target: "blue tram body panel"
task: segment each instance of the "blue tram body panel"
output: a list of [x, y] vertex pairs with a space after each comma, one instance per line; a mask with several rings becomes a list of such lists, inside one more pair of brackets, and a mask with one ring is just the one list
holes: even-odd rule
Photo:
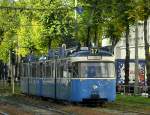
[[55, 93], [54, 88], [55, 87], [54, 84], [54, 79], [52, 78], [48, 78], [50, 79], [43, 79], [42, 82], [42, 87], [41, 85], [42, 89], [41, 87], [42, 91], [42, 95], [43, 97], [47, 97], [54, 98], [55, 95], [53, 94]]
[[43, 89], [42, 88], [43, 84], [43, 80], [42, 79], [38, 79], [36, 86], [37, 84], [37, 96], [44, 96], [42, 95]]
[[[56, 94], [56, 98], [61, 100], [65, 100], [75, 102], [82, 102], [84, 98], [89, 99], [90, 99], [92, 94], [94, 93], [98, 94], [100, 98], [105, 98], [109, 100], [107, 101], [114, 101], [116, 96], [116, 80], [114, 79], [105, 79], [107, 80], [101, 79], [57, 79]], [[31, 80], [26, 79], [22, 79], [22, 83], [21, 81], [22, 87], [22, 91], [25, 93], [32, 94], [34, 95], [47, 97], [54, 98], [55, 93], [54, 88], [54, 79], [47, 79], [49, 80], [41, 79], [29, 79]], [[95, 86], [95, 90], [94, 88]]]
[[70, 79], [67, 79], [63, 78], [61, 79], [57, 79], [56, 92], [56, 98], [58, 99], [71, 101], [69, 100], [70, 98], [70, 89], [71, 91]]
[[[94, 93], [98, 94], [100, 98], [105, 98], [109, 100], [107, 101], [114, 101], [116, 96], [116, 82], [115, 78], [114, 80], [109, 79], [111, 80], [106, 80], [98, 79], [100, 80], [94, 79], [93, 80], [89, 79], [81, 80], [83, 79], [78, 79], [76, 80], [72, 80], [71, 83], [72, 84], [71, 101], [76, 101], [80, 102], [81, 101], [85, 98], [91, 98], [91, 95]], [[94, 86], [95, 88], [95, 89], [93, 88]]]
[[25, 78], [21, 78], [21, 89], [22, 93], [27, 93], [28, 91], [27, 79]]
[[[41, 67], [39, 69], [39, 63], [28, 64], [23, 64], [23, 72], [21, 80], [21, 89], [23, 93], [25, 93], [38, 96], [49, 97], [54, 99], [63, 100], [74, 102], [81, 102], [85, 100], [95, 99], [95, 100], [99, 101], [98, 99], [105, 99], [109, 102], [114, 101], [116, 97], [116, 80], [115, 75], [114, 60], [112, 56], [103, 54], [104, 58], [102, 55], [91, 56], [89, 51], [87, 52], [82, 52], [76, 53], [71, 57], [64, 59], [52, 60], [45, 62], [40, 62]], [[84, 53], [88, 54], [86, 55], [80, 55]], [[25, 71], [31, 69], [33, 71]]]

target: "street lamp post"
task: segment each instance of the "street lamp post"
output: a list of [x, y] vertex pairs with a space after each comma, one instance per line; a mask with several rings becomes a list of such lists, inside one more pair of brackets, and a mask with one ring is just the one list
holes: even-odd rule
[[14, 71], [12, 59], [12, 49], [10, 49], [9, 52], [9, 80], [11, 81], [9, 81], [12, 87], [12, 94], [14, 94], [14, 84], [15, 86], [14, 81]]
[[75, 0], [75, 20], [77, 20], [77, 13], [76, 9], [77, 5], [77, 0]]
[[138, 57], [138, 22], [136, 22], [135, 36], [135, 77], [134, 90], [134, 92], [135, 96], [138, 92], [138, 88], [139, 80], [138, 79], [139, 69], [138, 64], [139, 66]]
[[78, 35], [77, 28], [77, 9], [76, 11], [77, 7], [77, 0], [75, 0], [75, 17], [74, 15], [75, 21], [75, 40], [77, 37], [77, 33]]

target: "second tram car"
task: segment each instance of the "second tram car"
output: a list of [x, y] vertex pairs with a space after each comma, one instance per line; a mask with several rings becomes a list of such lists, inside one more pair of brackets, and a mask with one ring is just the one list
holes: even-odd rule
[[64, 100], [72, 102], [95, 102], [114, 101], [116, 96], [116, 83], [115, 72], [114, 57], [109, 53], [105, 51], [96, 50], [98, 51], [93, 55], [93, 51], [86, 50], [84, 51], [80, 51], [72, 53], [70, 56], [63, 58], [53, 58], [49, 60], [40, 62], [24, 63], [21, 64], [21, 89], [23, 93], [33, 95], [52, 98], [55, 99]]

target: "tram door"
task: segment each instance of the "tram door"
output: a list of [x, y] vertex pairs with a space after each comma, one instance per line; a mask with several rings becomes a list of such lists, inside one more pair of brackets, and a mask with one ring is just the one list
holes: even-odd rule
[[70, 61], [68, 60], [63, 59], [61, 60], [57, 60], [56, 64], [55, 62], [56, 67], [55, 76], [56, 74], [55, 79], [55, 85], [56, 83], [55, 88], [55, 98], [63, 99], [65, 100], [69, 98], [70, 94], [71, 84], [70, 86], [71, 82], [70, 84], [71, 80], [71, 71], [68, 69], [70, 69], [69, 65]]

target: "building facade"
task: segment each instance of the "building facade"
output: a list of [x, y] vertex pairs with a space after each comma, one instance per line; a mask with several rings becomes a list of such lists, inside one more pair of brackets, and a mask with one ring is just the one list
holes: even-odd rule
[[[129, 44], [130, 56], [130, 60], [129, 77], [129, 83], [134, 83], [135, 79], [135, 39], [138, 39], [138, 55], [139, 71], [139, 79], [138, 77], [139, 82], [141, 85], [146, 84], [146, 79], [145, 72], [146, 74], [145, 67], [145, 52], [144, 35], [144, 24], [143, 22], [139, 22], [138, 25], [138, 38], [136, 38], [135, 28], [137, 28], [134, 26], [130, 27]], [[114, 53], [116, 61], [116, 69], [117, 79], [117, 83], [124, 83], [124, 74], [125, 76], [124, 70], [124, 66], [126, 54], [126, 40], [124, 36], [117, 44], [115, 48]], [[150, 20], [149, 18], [147, 27], [148, 33], [147, 35], [149, 44], [150, 44]]]
[[[135, 39], [138, 39], [138, 58], [141, 59], [145, 59], [145, 52], [144, 45], [145, 47], [144, 40], [144, 27], [143, 22], [142, 22], [138, 24], [138, 38], [135, 37], [135, 26], [129, 28], [131, 29], [130, 32], [129, 39], [130, 55], [130, 59], [135, 59]], [[127, 40], [123, 37], [117, 44], [115, 48], [114, 54], [115, 54], [116, 59], [125, 59], [126, 53], [126, 41], [124, 40]], [[148, 27], [147, 31], [148, 29], [148, 33], [147, 37], [148, 35], [148, 41], [150, 45], [150, 31], [149, 33], [150, 25], [149, 27], [150, 23], [150, 19], [148, 22]]]

